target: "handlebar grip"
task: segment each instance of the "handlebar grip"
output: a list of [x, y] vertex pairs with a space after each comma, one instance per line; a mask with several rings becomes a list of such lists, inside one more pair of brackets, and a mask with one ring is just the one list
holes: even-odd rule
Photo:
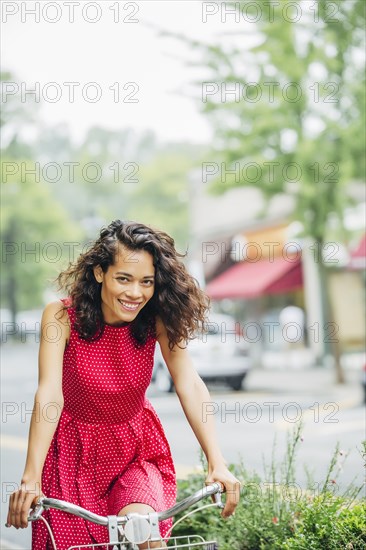
[[[44, 510], [44, 508], [39, 499], [36, 503], [35, 508], [31, 510], [31, 511], [28, 516], [27, 520], [30, 521], [34, 521], [38, 519], [42, 514]], [[7, 523], [5, 523], [5, 527], [8, 528], [12, 527], [12, 525]]]

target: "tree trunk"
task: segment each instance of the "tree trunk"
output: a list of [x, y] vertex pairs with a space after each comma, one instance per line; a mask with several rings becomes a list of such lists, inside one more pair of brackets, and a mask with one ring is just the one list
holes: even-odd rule
[[[324, 358], [327, 354], [327, 349], [332, 356], [333, 356], [336, 382], [340, 384], [345, 383], [345, 378], [340, 359], [341, 359], [341, 349], [338, 335], [332, 338], [332, 326], [337, 326], [335, 322], [329, 285], [329, 273], [327, 267], [324, 265], [321, 251], [319, 257], [319, 275], [321, 280], [323, 313], [324, 323], [324, 336], [325, 340], [324, 353]], [[323, 251], [323, 243], [320, 243], [319, 250]]]

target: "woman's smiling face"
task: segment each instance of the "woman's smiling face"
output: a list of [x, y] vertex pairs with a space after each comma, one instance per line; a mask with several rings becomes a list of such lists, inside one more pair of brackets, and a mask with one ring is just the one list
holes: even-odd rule
[[101, 291], [101, 304], [104, 320], [106, 324], [117, 325], [133, 321], [141, 310], [152, 297], [154, 293], [155, 275], [155, 269], [153, 263], [153, 258], [151, 254], [144, 250], [130, 250], [119, 245], [114, 264], [109, 266], [105, 273], [100, 266], [94, 267], [94, 275], [97, 281], [102, 284]]

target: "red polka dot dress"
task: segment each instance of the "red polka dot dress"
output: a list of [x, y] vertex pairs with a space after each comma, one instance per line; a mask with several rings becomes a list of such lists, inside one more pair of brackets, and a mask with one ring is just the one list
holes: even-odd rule
[[[158, 416], [144, 394], [151, 380], [156, 339], [150, 334], [145, 345], [137, 349], [129, 325], [119, 327], [106, 325], [100, 339], [94, 342], [88, 342], [80, 338], [74, 326], [75, 310], [69, 306], [68, 313], [71, 323], [70, 339], [64, 353], [63, 372], [64, 407], [46, 458], [42, 475], [42, 489], [45, 496], [64, 500], [81, 506], [100, 515], [116, 515], [125, 506], [134, 502], [146, 503], [159, 511], [174, 505], [176, 497], [176, 477], [170, 449]], [[67, 550], [70, 546], [77, 545], [108, 542], [107, 527], [99, 526], [57, 510], [49, 510], [43, 513], [54, 533], [58, 550]], [[52, 546], [45, 524], [40, 520], [32, 523], [32, 550], [51, 550]], [[171, 525], [171, 519], [160, 523], [160, 530], [163, 538]]]

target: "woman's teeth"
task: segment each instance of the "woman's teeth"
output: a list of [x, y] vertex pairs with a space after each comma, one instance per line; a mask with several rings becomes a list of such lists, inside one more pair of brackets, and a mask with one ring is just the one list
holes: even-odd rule
[[121, 300], [117, 300], [127, 309], [133, 311], [139, 308], [140, 303], [134, 304], [130, 304], [132, 303], [125, 302]]

